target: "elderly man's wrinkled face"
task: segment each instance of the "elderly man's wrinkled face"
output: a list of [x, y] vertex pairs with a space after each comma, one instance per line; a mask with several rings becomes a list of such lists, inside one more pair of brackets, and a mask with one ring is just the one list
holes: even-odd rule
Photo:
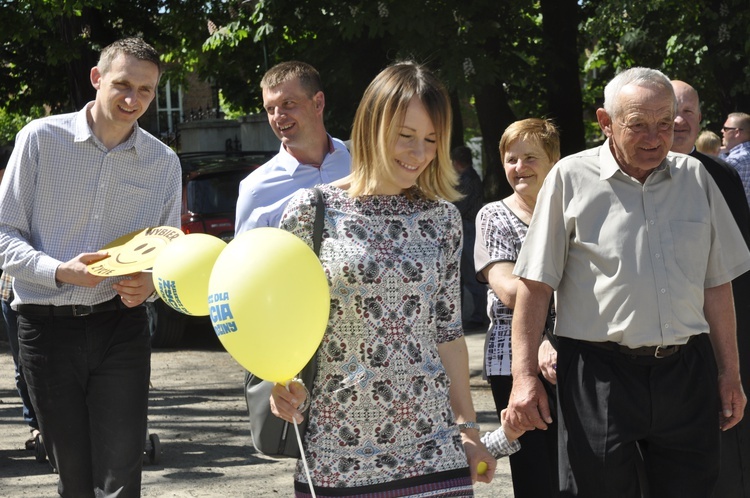
[[653, 170], [661, 164], [672, 146], [674, 123], [674, 95], [670, 89], [656, 89], [632, 85], [625, 85], [618, 96], [616, 104], [617, 114], [611, 118], [602, 108], [597, 113], [600, 125], [610, 141], [610, 146], [614, 156], [623, 171], [643, 183]]

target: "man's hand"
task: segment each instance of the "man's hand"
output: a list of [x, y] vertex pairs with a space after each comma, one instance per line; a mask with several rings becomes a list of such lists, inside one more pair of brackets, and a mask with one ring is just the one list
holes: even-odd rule
[[99, 277], [88, 272], [87, 265], [103, 260], [108, 256], [107, 251], [100, 251], [93, 253], [83, 253], [68, 261], [60, 264], [57, 268], [55, 275], [56, 282], [63, 283], [84, 287], [94, 287], [104, 280], [105, 277]]
[[556, 371], [557, 369], [557, 352], [548, 339], [544, 339], [539, 347], [538, 356], [538, 361], [540, 370], [545, 379], [552, 384], [555, 385], [557, 381]]
[[141, 272], [129, 275], [112, 286], [115, 291], [120, 295], [123, 304], [128, 307], [134, 307], [139, 305], [145, 301], [154, 291], [154, 286], [151, 272]]
[[[725, 431], [736, 425], [744, 417], [744, 411], [747, 401], [741, 385], [734, 304], [731, 282], [714, 287], [704, 289], [704, 313], [710, 328], [709, 338], [713, 349], [719, 374], [718, 379], [718, 385], [721, 405], [720, 422], [720, 428]], [[746, 302], [739, 305], [746, 306]]]
[[744, 411], [747, 403], [747, 399], [742, 387], [739, 376], [719, 375], [719, 390], [721, 403], [720, 424], [720, 429], [723, 431], [730, 429], [740, 422], [744, 415]]
[[508, 405], [506, 420], [515, 428], [525, 431], [536, 429], [541, 429], [545, 430], [552, 421], [547, 395], [538, 376], [533, 375], [523, 375], [513, 377], [513, 385]]

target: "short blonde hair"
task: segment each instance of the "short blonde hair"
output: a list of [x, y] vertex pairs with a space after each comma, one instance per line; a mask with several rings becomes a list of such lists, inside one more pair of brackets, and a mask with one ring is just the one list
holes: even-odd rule
[[721, 138], [715, 133], [709, 130], [705, 130], [700, 133], [696, 139], [695, 146], [698, 151], [705, 154], [714, 155], [718, 155], [720, 151], [722, 143]]
[[379, 73], [366, 89], [355, 115], [351, 137], [352, 159], [352, 169], [349, 193], [352, 197], [372, 194], [380, 176], [387, 172], [387, 168], [392, 160], [391, 155], [411, 98], [418, 98], [424, 106], [436, 131], [436, 156], [417, 179], [415, 193], [429, 199], [441, 198], [451, 201], [461, 198], [461, 194], [456, 190], [457, 174], [452, 166], [449, 150], [452, 116], [449, 96], [443, 85], [426, 67], [411, 61], [394, 63]]
[[282, 84], [292, 80], [297, 79], [308, 97], [311, 98], [316, 94], [323, 90], [321, 79], [317, 70], [309, 64], [298, 61], [286, 61], [278, 64], [274, 66], [265, 73], [261, 81], [260, 86], [262, 90], [272, 89]]
[[516, 140], [520, 140], [533, 143], [541, 147], [545, 152], [549, 160], [554, 164], [559, 160], [561, 155], [560, 148], [560, 139], [558, 129], [551, 120], [536, 118], [529, 118], [524, 120], [516, 121], [507, 127], [502, 136], [499, 145], [501, 160], [503, 163], [505, 154], [508, 149]]

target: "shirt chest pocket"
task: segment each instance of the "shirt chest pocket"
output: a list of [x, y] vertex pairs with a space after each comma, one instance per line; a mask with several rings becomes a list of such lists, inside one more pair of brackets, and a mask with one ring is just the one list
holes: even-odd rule
[[128, 184], [123, 184], [111, 191], [111, 201], [108, 207], [112, 212], [111, 215], [117, 219], [137, 220], [138, 227], [144, 228], [148, 226], [156, 226], [160, 224], [161, 212], [161, 201], [158, 199], [159, 193], [156, 189], [147, 189], [139, 186]]
[[670, 221], [670, 228], [673, 248], [674, 260], [685, 277], [693, 284], [703, 286], [705, 279], [711, 245], [710, 227], [707, 223], [683, 221]]

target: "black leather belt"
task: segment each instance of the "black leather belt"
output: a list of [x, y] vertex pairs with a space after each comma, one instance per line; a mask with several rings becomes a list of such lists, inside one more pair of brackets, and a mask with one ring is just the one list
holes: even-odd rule
[[614, 342], [597, 342], [578, 340], [587, 345], [616, 352], [626, 356], [653, 357], [659, 359], [666, 358], [675, 354], [688, 345], [694, 336], [691, 336], [686, 344], [681, 345], [657, 346], [647, 346], [635, 348], [631, 348]]
[[67, 305], [61, 306], [28, 304], [20, 304], [17, 308], [17, 313], [24, 315], [43, 316], [66, 317], [81, 317], [97, 313], [112, 311], [125, 308], [118, 295], [116, 297], [108, 301], [94, 305]]

